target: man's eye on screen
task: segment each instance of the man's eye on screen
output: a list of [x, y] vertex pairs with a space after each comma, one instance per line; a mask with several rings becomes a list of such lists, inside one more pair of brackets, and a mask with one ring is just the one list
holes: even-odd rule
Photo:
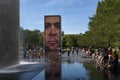
[[58, 22], [54, 24], [55, 28], [58, 29], [60, 28], [60, 23]]
[[45, 29], [49, 29], [51, 26], [51, 24], [49, 23], [45, 23]]

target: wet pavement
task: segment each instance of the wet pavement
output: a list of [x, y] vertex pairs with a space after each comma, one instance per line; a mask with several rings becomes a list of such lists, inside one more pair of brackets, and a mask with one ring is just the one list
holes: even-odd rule
[[[49, 68], [50, 66], [47, 67], [40, 72], [33, 78], [31, 79], [34, 80], [120, 80], [120, 76], [117, 74], [118, 75], [107, 74], [104, 72], [98, 71], [95, 67], [94, 62], [89, 61], [83, 62], [85, 63], [81, 62], [74, 62], [68, 59], [69, 60], [63, 60], [65, 61], [61, 63], [61, 68], [57, 69], [59, 68], [54, 67], [54, 70], [49, 72], [51, 75], [48, 76], [46, 73], [46, 68]], [[54, 73], [57, 73], [53, 71], [58, 70], [57, 75], [54, 75]]]
[[1, 70], [0, 71], [0, 80], [32, 80], [32, 78], [33, 78], [46, 67], [50, 64], [43, 62], [42, 63], [38, 62], [20, 62], [22, 63], [14, 66], [13, 66], [5, 68]]
[[51, 65], [47, 62], [44, 61], [44, 58], [42, 58], [40, 62], [36, 61], [34, 62], [30, 62], [24, 63], [26, 62], [21, 62], [22, 64], [17, 65], [7, 68], [0, 70], [0, 80], [120, 80], [120, 78], [119, 74], [114, 75], [110, 74], [106, 74], [105, 72], [98, 71], [95, 67], [94, 59], [90, 58], [85, 58], [82, 56], [86, 55], [82, 52], [81, 52], [77, 55], [76, 53], [73, 55], [68, 56], [67, 53], [62, 54], [61, 63], [57, 65]]

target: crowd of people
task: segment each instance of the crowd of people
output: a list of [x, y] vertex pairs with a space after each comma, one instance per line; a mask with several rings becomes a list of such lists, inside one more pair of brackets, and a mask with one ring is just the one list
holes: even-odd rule
[[73, 54], [73, 58], [76, 52], [77, 55], [80, 54], [81, 50], [84, 54], [85, 52], [84, 58], [93, 58], [95, 60], [95, 64], [97, 69], [103, 71], [107, 71], [109, 73], [117, 73], [119, 68], [119, 64], [118, 60], [119, 58], [118, 54], [119, 50], [118, 48], [110, 48], [112, 47], [106, 48], [100, 48], [96, 49], [92, 48], [82, 48], [74, 47], [70, 48], [66, 48], [66, 51], [69, 57], [71, 53], [72, 56]]
[[42, 58], [43, 57], [43, 53], [42, 49], [38, 48], [32, 48], [30, 49], [26, 48], [22, 48], [21, 53], [23, 57], [23, 60], [35, 61], [35, 58], [37, 58], [39, 62], [41, 57]]
[[86, 52], [86, 55], [91, 56], [92, 56], [93, 59], [94, 57], [96, 64], [96, 68], [103, 71], [107, 71], [109, 73], [117, 73], [118, 71], [119, 65], [118, 60], [119, 58], [118, 53], [119, 49], [118, 48], [114, 48], [108, 47], [110, 48], [104, 48], [92, 50], [92, 52], [89, 48]]
[[[109, 72], [107, 73], [116, 73], [118, 70], [119, 64], [118, 60], [119, 58], [118, 54], [119, 50], [118, 48], [110, 48], [112, 47], [108, 48], [98, 48], [100, 49], [87, 48], [71, 47], [72, 48], [67, 48], [66, 47], [65, 52], [60, 52], [63, 53], [67, 53], [68, 57], [71, 55], [74, 57], [75, 55], [79, 55], [81, 51], [82, 52], [85, 53], [85, 57], [89, 57], [94, 59], [96, 63], [96, 68], [100, 70], [107, 71]], [[36, 48], [30, 49], [25, 48], [24, 50], [23, 48], [23, 59], [31, 60], [34, 61], [34, 59], [37, 59], [39, 62], [40, 60], [43, 56], [44, 55], [42, 50], [40, 48]]]

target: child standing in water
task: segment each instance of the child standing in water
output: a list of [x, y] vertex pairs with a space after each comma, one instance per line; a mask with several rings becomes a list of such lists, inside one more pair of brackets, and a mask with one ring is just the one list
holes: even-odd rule
[[40, 62], [41, 55], [41, 51], [39, 50], [37, 54], [38, 56], [38, 61]]

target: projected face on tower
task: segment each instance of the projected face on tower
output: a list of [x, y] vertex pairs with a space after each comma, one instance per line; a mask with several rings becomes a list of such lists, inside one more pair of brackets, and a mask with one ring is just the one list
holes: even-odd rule
[[61, 17], [59, 16], [46, 16], [44, 17], [45, 21], [45, 36], [44, 41], [45, 39], [45, 49], [48, 50], [58, 50], [56, 49], [60, 47], [61, 30]]

